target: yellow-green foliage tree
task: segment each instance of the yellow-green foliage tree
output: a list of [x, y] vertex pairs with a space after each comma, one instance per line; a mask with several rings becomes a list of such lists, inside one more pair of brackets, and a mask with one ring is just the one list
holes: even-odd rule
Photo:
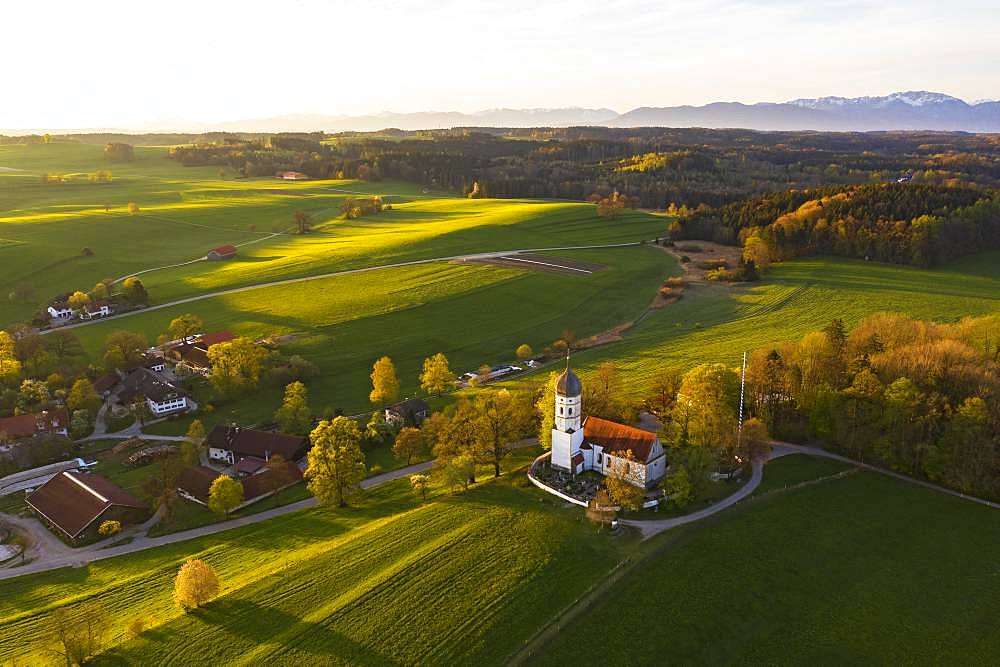
[[17, 354], [16, 345], [14, 340], [8, 332], [0, 330], [0, 383], [9, 385], [16, 383], [20, 376], [22, 370], [22, 366]]
[[91, 302], [90, 296], [82, 291], [76, 291], [69, 297], [68, 301], [69, 305], [75, 310], [80, 310]]
[[200, 317], [189, 313], [181, 315], [176, 318], [172, 319], [168, 326], [167, 334], [171, 340], [181, 340], [197, 334], [202, 331], [204, 325]]
[[371, 375], [372, 387], [369, 398], [372, 403], [384, 405], [396, 401], [399, 396], [400, 384], [394, 364], [389, 356], [383, 356], [374, 363]]
[[557, 376], [554, 372], [550, 373], [547, 381], [544, 385], [536, 404], [536, 408], [540, 416], [539, 430], [538, 435], [539, 443], [543, 448], [547, 450], [551, 449], [551, 432], [554, 426], [555, 394], [555, 387]]
[[449, 362], [444, 354], [439, 352], [431, 357], [425, 359], [423, 363], [423, 370], [420, 376], [421, 388], [428, 394], [439, 396], [454, 385], [455, 377], [449, 366]]
[[735, 441], [736, 423], [736, 402], [738, 398], [738, 378], [730, 369], [721, 364], [702, 364], [688, 371], [684, 376], [673, 411], [672, 425], [676, 431], [674, 441], [682, 446], [688, 444], [708, 447], [718, 450], [728, 449]]
[[87, 378], [80, 378], [75, 381], [69, 393], [66, 398], [66, 406], [72, 410], [85, 410], [93, 412], [101, 402], [92, 383]]
[[360, 482], [364, 479], [366, 471], [364, 455], [360, 447], [362, 434], [356, 422], [346, 417], [340, 416], [330, 421], [322, 420], [310, 434], [312, 446], [308, 454], [308, 465], [304, 473], [310, 492], [321, 502], [328, 505], [345, 506], [348, 500], [360, 491]]
[[231, 341], [219, 343], [210, 346], [207, 353], [212, 369], [209, 380], [213, 387], [224, 396], [230, 396], [248, 392], [256, 389], [259, 383], [265, 351], [250, 339], [242, 336]]
[[226, 475], [221, 475], [212, 482], [209, 492], [208, 508], [217, 514], [226, 516], [234, 509], [243, 502], [244, 489], [242, 483]]
[[174, 590], [174, 598], [175, 604], [185, 610], [196, 608], [208, 602], [219, 594], [220, 586], [218, 575], [212, 567], [200, 559], [189, 559], [181, 566], [175, 579]]
[[119, 330], [111, 333], [106, 339], [104, 359], [105, 367], [109, 370], [119, 369], [131, 366], [137, 363], [141, 358], [148, 345], [147, 339], [143, 334], [124, 330]]
[[519, 360], [524, 361], [530, 359], [533, 355], [533, 350], [531, 346], [525, 343], [517, 347], [516, 351], [516, 355]]
[[98, 532], [101, 536], [111, 536], [120, 533], [122, 529], [122, 525], [120, 521], [116, 520], [105, 520], [99, 525]]
[[408, 466], [411, 462], [413, 457], [425, 450], [425, 443], [421, 430], [411, 427], [403, 427], [397, 435], [393, 447], [393, 454], [398, 459], [405, 459]]
[[759, 269], [763, 269], [770, 265], [773, 260], [773, 253], [770, 247], [766, 241], [758, 236], [749, 236], [744, 240], [743, 255], [744, 261], [752, 261]]
[[190, 424], [185, 436], [187, 440], [200, 447], [206, 438], [206, 433], [203, 424], [200, 419], [195, 419]]
[[137, 203], [133, 201], [129, 201], [127, 207], [130, 215], [135, 215], [139, 213], [140, 209]]
[[694, 491], [687, 468], [681, 465], [675, 465], [669, 474], [664, 477], [661, 483], [664, 496], [664, 504], [679, 509], [685, 508], [693, 500]]
[[303, 383], [296, 381], [286, 385], [282, 404], [275, 414], [275, 419], [283, 432], [300, 435], [304, 435], [308, 432], [312, 422], [312, 414], [308, 401], [308, 391]]
[[422, 502], [426, 502], [427, 493], [430, 483], [430, 477], [425, 474], [416, 474], [409, 477], [412, 490], [421, 497]]

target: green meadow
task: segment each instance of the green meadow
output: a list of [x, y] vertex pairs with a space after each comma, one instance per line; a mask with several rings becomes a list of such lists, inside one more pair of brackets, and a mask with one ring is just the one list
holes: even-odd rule
[[[395, 182], [313, 181], [287, 182], [276, 179], [241, 179], [218, 167], [186, 168], [167, 158], [167, 147], [137, 147], [134, 163], [106, 163], [100, 145], [57, 144], [0, 146], [0, 166], [16, 171], [0, 170], [0, 289], [6, 295], [18, 282], [30, 281], [36, 291], [34, 303], [0, 304], [0, 320], [24, 319], [54, 294], [74, 289], [88, 289], [99, 280], [154, 269], [141, 275], [154, 302], [164, 302], [209, 291], [362, 267], [488, 251], [627, 242], [651, 238], [663, 232], [663, 219], [634, 211], [610, 223], [597, 217], [593, 205], [521, 200], [471, 200], [440, 193], [424, 195], [417, 185]], [[343, 220], [339, 208], [346, 197], [377, 193], [393, 205], [393, 210], [355, 220]], [[198, 262], [167, 268], [203, 257], [210, 248], [225, 243], [241, 245], [238, 259], [225, 262]], [[314, 224], [311, 234], [290, 234], [295, 211], [309, 212]], [[87, 177], [99, 170], [111, 170], [111, 183], [93, 183]], [[41, 183], [42, 173], [67, 175], [69, 182]], [[139, 204], [140, 214], [128, 215], [128, 201]], [[84, 257], [83, 247], [94, 252]]]
[[[411, 493], [405, 478], [368, 491], [356, 505], [342, 509], [312, 509], [203, 538], [66, 569], [0, 582], [0, 663], [18, 659], [18, 663], [43, 661], [49, 640], [47, 617], [56, 606], [97, 599], [112, 618], [112, 650], [96, 664], [197, 664], [296, 662], [327, 665], [330, 661], [368, 664], [394, 662], [449, 664], [494, 663], [517, 650], [520, 642], [545, 621], [553, 608], [567, 604], [608, 571], [634, 542], [632, 536], [610, 539], [598, 533], [578, 514], [542, 497], [520, 476], [485, 482], [457, 496], [436, 488], [425, 505]], [[171, 601], [172, 580], [178, 566], [189, 557], [202, 558], [218, 570], [224, 591], [218, 602], [186, 616]], [[125, 627], [139, 617], [148, 629], [138, 640], [126, 641]], [[538, 452], [526, 450], [507, 460], [507, 470], [522, 466]]]
[[[153, 341], [176, 315], [191, 312], [202, 318], [208, 331], [224, 329], [246, 336], [288, 335], [294, 338], [281, 349], [290, 354], [299, 354], [319, 365], [320, 375], [307, 382], [316, 407], [340, 407], [352, 413], [367, 409], [371, 363], [384, 353], [394, 358], [406, 395], [418, 391], [418, 377], [424, 358], [443, 350], [455, 371], [475, 370], [484, 363], [494, 365], [513, 360], [515, 347], [524, 341], [540, 349], [569, 329], [582, 336], [600, 332], [637, 316], [650, 302], [663, 278], [676, 270], [676, 261], [654, 248], [632, 247], [574, 252], [573, 258], [603, 266], [592, 274], [563, 274], [470, 263], [432, 263], [326, 278], [220, 296], [76, 329], [92, 359], [98, 362], [105, 337], [119, 327], [142, 332]], [[236, 417], [248, 423], [269, 417], [280, 400], [281, 387], [269, 387], [243, 401], [229, 405], [211, 418]]]
[[[583, 614], [564, 628], [533, 662], [540, 664], [991, 664], [1000, 652], [1000, 578], [996, 569], [1000, 548], [1000, 516], [995, 510], [866, 471], [763, 495], [707, 520], [666, 534], [660, 547]], [[773, 487], [828, 476], [835, 466], [794, 456], [768, 463], [764, 478], [777, 477]]]
[[[716, 516], [638, 544], [632, 534], [613, 536], [596, 531], [579, 512], [539, 493], [519, 472], [454, 495], [437, 488], [423, 505], [401, 480], [376, 488], [351, 508], [307, 510], [207, 537], [52, 572], [0, 582], [0, 661], [39, 662], [47, 659], [49, 613], [59, 605], [98, 600], [111, 616], [110, 647], [94, 664], [467, 664], [502, 664], [626, 557], [638, 565], [534, 654], [533, 661], [550, 664], [776, 663], [985, 663], [1000, 649], [1000, 634], [992, 621], [1000, 611], [1000, 583], [996, 582], [995, 555], [1000, 549], [1000, 523], [994, 510], [871, 473], [855, 472], [829, 480], [843, 465], [793, 455], [770, 463], [764, 474], [771, 491]], [[184, 615], [170, 603], [171, 578], [187, 557], [203, 558], [219, 571], [224, 591], [219, 599], [204, 608]], [[137, 618], [148, 628], [138, 639], [128, 639], [124, 628]], [[508, 461], [508, 471], [524, 464], [534, 453], [525, 451]], [[785, 485], [821, 480], [784, 491]]]
[[633, 395], [639, 395], [657, 369], [670, 365], [685, 369], [708, 360], [738, 366], [743, 351], [800, 338], [805, 333], [822, 328], [834, 318], [841, 318], [849, 327], [871, 313], [890, 311], [937, 321], [957, 321], [963, 317], [1000, 313], [1000, 253], [994, 252], [970, 257], [945, 267], [928, 270], [829, 257], [802, 259], [773, 266], [761, 283], [731, 287], [723, 285], [692, 285], [677, 304], [650, 312], [623, 340], [577, 354], [574, 363], [585, 373], [608, 359], [616, 362]]

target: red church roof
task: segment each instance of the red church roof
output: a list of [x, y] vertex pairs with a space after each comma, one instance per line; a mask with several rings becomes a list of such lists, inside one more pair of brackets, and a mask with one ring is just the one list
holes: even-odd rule
[[584, 421], [584, 440], [599, 445], [606, 451], [615, 453], [631, 451], [635, 460], [644, 463], [648, 461], [657, 438], [656, 434], [648, 431], [596, 417], [590, 416]]

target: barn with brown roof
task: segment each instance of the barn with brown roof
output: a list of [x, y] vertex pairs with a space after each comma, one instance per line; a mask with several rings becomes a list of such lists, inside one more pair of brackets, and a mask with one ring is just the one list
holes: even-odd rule
[[305, 437], [250, 429], [232, 425], [219, 425], [215, 426], [205, 439], [210, 459], [230, 464], [237, 464], [244, 459], [255, 459], [266, 462], [275, 454], [280, 454], [286, 461], [296, 461], [304, 456], [309, 447], [309, 440]]
[[75, 471], [65, 471], [56, 475], [26, 498], [26, 502], [50, 528], [55, 529], [72, 542], [79, 542], [98, 537], [99, 525], [106, 520], [118, 520], [124, 524], [140, 522], [148, 516], [150, 511], [147, 505], [105, 478], [97, 475], [80, 473]]
[[220, 260], [229, 259], [236, 256], [237, 252], [237, 246], [230, 244], [225, 244], [209, 250], [206, 256], [207, 260]]
[[0, 433], [5, 434], [8, 438], [19, 439], [36, 437], [67, 436], [70, 423], [70, 416], [66, 408], [58, 408], [50, 411], [0, 418]]

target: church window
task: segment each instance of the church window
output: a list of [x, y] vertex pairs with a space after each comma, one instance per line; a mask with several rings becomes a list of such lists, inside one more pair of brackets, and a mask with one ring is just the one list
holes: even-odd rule
[[561, 406], [559, 409], [559, 414], [562, 415], [563, 415], [563, 409]]
[[571, 406], [568, 410], [568, 414], [571, 416], [573, 413], [573, 409]]

